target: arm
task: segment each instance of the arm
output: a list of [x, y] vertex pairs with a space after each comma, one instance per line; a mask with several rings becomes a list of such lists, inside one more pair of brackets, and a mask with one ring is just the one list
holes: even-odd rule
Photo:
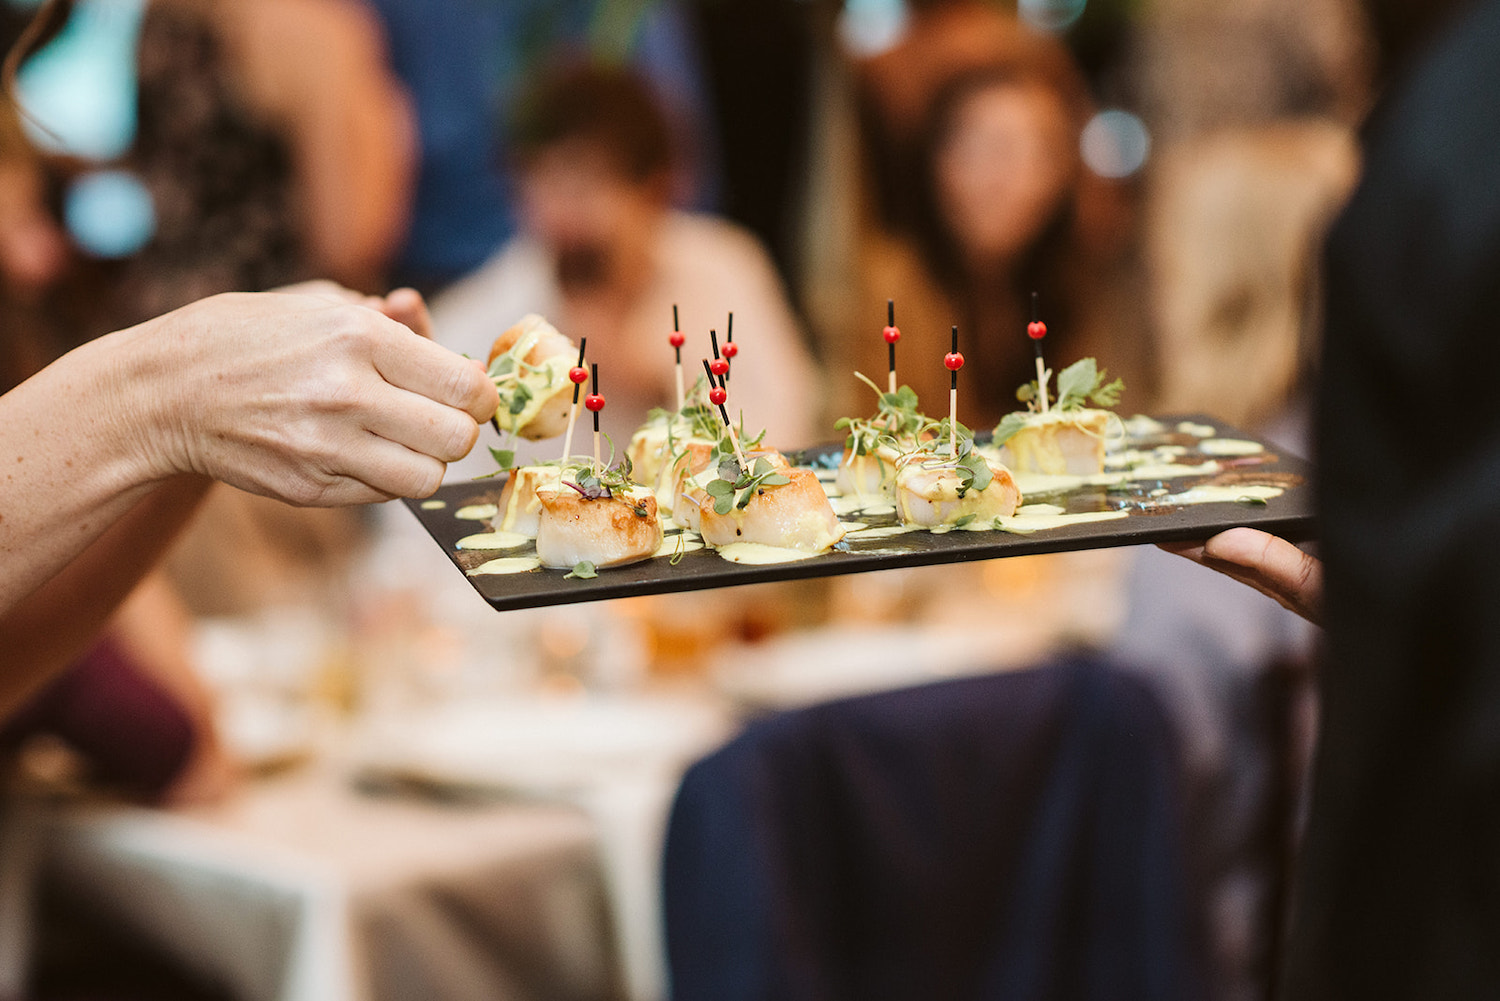
[[415, 115], [409, 96], [389, 68], [385, 41], [377, 16], [362, 3], [349, 0], [259, 0], [255, 3], [224, 5], [219, 12], [238, 51], [244, 79], [253, 104], [271, 119], [284, 125], [293, 153], [299, 189], [305, 205], [305, 233], [316, 270], [358, 287], [371, 287], [389, 263], [405, 233], [418, 160]]
[[1321, 562], [1284, 539], [1248, 528], [1236, 528], [1219, 534], [1200, 544], [1165, 544], [1161, 548], [1192, 560], [1252, 587], [1316, 625], [1322, 622], [1322, 590], [1323, 570]]
[[[466, 454], [495, 405], [494, 387], [478, 368], [374, 310], [314, 295], [222, 295], [86, 344], [0, 399], [0, 639], [6, 652], [0, 707], [67, 661], [158, 557], [212, 478], [292, 503], [331, 506], [430, 494], [440, 483], [445, 463]], [[418, 323], [419, 305], [404, 297], [387, 304], [393, 313], [402, 305]]]

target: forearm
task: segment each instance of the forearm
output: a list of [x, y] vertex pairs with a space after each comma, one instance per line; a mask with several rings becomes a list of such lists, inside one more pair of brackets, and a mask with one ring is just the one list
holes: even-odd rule
[[106, 530], [58, 573], [0, 618], [0, 650], [5, 650], [4, 669], [0, 671], [0, 718], [9, 713], [33, 691], [87, 649], [113, 613], [158, 562], [211, 485], [207, 479], [186, 475], [176, 477], [155, 489]]
[[0, 618], [70, 564], [150, 493], [165, 474], [153, 468], [142, 442], [132, 391], [128, 333], [105, 337], [74, 351], [0, 399]]

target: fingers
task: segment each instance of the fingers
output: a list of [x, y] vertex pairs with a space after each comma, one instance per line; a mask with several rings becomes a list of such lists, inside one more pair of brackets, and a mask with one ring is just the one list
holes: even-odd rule
[[406, 326], [423, 337], [431, 339], [434, 333], [431, 317], [424, 298], [413, 288], [400, 288], [389, 293], [383, 300], [381, 311], [390, 318]]
[[478, 437], [478, 424], [467, 414], [410, 392], [387, 388], [388, 399], [383, 399], [366, 414], [365, 427], [369, 432], [445, 463], [459, 460], [468, 454]]
[[483, 371], [465, 359], [425, 339], [412, 336], [403, 330], [405, 336], [385, 338], [377, 343], [373, 357], [376, 369], [385, 381], [394, 386], [468, 413], [477, 422], [488, 420], [498, 407], [498, 396], [494, 384]]
[[1318, 560], [1285, 540], [1267, 533], [1247, 528], [1235, 528], [1219, 534], [1202, 543], [1165, 543], [1161, 548], [1203, 564], [1260, 591], [1312, 622], [1319, 623], [1322, 617], [1322, 565]]

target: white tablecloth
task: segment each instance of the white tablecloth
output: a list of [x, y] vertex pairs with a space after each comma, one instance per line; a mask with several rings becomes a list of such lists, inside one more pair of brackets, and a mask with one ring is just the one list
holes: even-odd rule
[[509, 803], [450, 805], [360, 794], [331, 763], [253, 784], [221, 807], [181, 813], [110, 807], [75, 807], [37, 812], [26, 822], [40, 826], [44, 878], [117, 920], [138, 929], [183, 963], [249, 1001], [381, 1001], [400, 998], [451, 999], [609, 998], [619, 995], [617, 952], [592, 821], [577, 808]]

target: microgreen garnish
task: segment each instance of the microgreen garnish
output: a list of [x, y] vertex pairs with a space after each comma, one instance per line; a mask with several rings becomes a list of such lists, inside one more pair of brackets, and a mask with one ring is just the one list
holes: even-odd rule
[[[1084, 409], [1089, 403], [1096, 407], [1107, 408], [1117, 405], [1125, 387], [1122, 379], [1109, 381], [1107, 371], [1099, 368], [1094, 358], [1083, 358], [1061, 371], [1057, 376], [1058, 392], [1051, 409], [1067, 411]], [[1017, 400], [1027, 404], [1029, 409], [1038, 409], [1038, 385], [1034, 380], [1021, 386], [1016, 393]]]
[[960, 423], [956, 423], [957, 456], [948, 453], [950, 439], [949, 418], [925, 424], [920, 434], [925, 440], [903, 458], [902, 465], [914, 460], [920, 459], [930, 464], [948, 465], [956, 470], [959, 480], [957, 495], [961, 500], [970, 489], [982, 492], [992, 484], [994, 473], [986, 459], [975, 450], [972, 431]]
[[[1123, 380], [1117, 378], [1109, 382], [1107, 372], [1099, 368], [1094, 358], [1084, 358], [1062, 370], [1057, 377], [1057, 399], [1050, 405], [1053, 411], [1079, 411], [1089, 407], [1109, 408], [1118, 404], [1124, 389]], [[1040, 411], [1037, 381], [1031, 381], [1021, 386], [1016, 393], [1017, 399], [1027, 405], [1027, 410], [1006, 415], [995, 429], [991, 444], [999, 448], [1029, 425], [1031, 417]]]
[[564, 579], [592, 579], [598, 576], [597, 569], [593, 563], [589, 561], [581, 561], [575, 564], [571, 571], [565, 575]]
[[874, 418], [843, 418], [836, 422], [836, 428], [849, 431], [845, 444], [847, 449], [857, 456], [864, 456], [874, 451], [888, 439], [892, 442], [909, 439], [919, 431], [927, 420], [919, 410], [918, 396], [910, 387], [903, 385], [894, 393], [883, 390], [862, 373], [854, 372], [855, 376], [877, 393], [877, 412]]
[[746, 472], [732, 456], [719, 462], [716, 477], [705, 485], [706, 492], [714, 498], [714, 511], [720, 515], [727, 515], [734, 508], [745, 509], [758, 491], [764, 488], [785, 485], [791, 481], [766, 458], [762, 456], [753, 461], [750, 471]]

